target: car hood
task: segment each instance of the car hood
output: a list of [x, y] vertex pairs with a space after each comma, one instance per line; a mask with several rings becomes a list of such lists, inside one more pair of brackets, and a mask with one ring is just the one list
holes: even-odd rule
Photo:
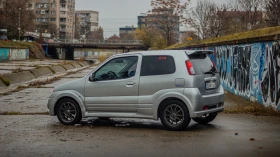
[[53, 92], [62, 91], [69, 90], [73, 90], [78, 92], [83, 95], [84, 95], [85, 79], [86, 78], [83, 78], [75, 80], [59, 85], [55, 87]]

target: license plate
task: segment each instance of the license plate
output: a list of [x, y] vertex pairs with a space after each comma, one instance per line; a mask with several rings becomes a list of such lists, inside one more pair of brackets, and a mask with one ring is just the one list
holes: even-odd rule
[[214, 82], [209, 82], [207, 83], [206, 84], [206, 89], [215, 89], [216, 87], [216, 83]]

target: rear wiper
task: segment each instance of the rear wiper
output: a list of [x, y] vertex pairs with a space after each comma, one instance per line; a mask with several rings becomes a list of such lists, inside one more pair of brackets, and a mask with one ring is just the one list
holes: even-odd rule
[[204, 73], [205, 74], [209, 74], [216, 75], [214, 74], [219, 73], [213, 65], [210, 70]]

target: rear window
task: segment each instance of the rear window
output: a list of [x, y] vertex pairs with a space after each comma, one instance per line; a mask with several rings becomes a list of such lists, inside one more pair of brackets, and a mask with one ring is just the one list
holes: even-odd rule
[[175, 65], [174, 58], [171, 56], [144, 56], [142, 61], [141, 72], [141, 76], [161, 75], [163, 75], [175, 73]]
[[205, 54], [191, 54], [193, 55], [189, 55], [189, 58], [192, 63], [193, 67], [195, 71], [196, 75], [200, 75], [205, 73], [206, 72], [210, 71], [212, 68], [213, 64], [209, 57]]

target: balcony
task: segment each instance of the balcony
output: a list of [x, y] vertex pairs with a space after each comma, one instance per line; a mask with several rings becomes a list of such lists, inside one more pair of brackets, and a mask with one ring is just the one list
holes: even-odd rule
[[66, 8], [62, 8], [61, 6], [60, 11], [68, 11], [68, 9]]
[[60, 32], [66, 32], [66, 28], [60, 28]]
[[61, 19], [62, 18], [66, 18], [67, 16], [67, 14], [60, 14]]
[[67, 3], [67, 1], [65, 0], [61, 0], [60, 3], [63, 4]]

